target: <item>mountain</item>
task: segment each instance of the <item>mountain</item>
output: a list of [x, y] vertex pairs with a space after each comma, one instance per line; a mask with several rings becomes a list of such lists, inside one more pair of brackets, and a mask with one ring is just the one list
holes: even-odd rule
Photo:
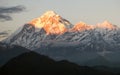
[[[59, 15], [53, 11], [46, 11], [42, 16], [35, 19], [34, 19], [26, 24], [18, 30], [12, 35], [6, 39], [2, 41], [4, 43], [11, 46], [14, 45], [16, 45], [21, 46], [34, 51], [48, 56], [51, 57], [56, 60], [60, 60], [64, 59], [80, 64], [88, 65], [87, 61], [89, 60], [89, 62], [93, 63], [93, 60], [100, 59], [97, 61], [99, 61], [104, 58], [104, 63], [100, 63], [100, 65], [106, 65], [108, 61], [109, 62], [113, 65], [117, 63], [120, 63], [120, 61], [118, 58], [120, 55], [119, 53], [118, 55], [120, 48], [120, 28], [117, 26], [107, 21], [100, 23], [96, 25], [87, 25], [87, 24], [83, 22], [77, 23], [77, 24], [73, 26], [69, 21], [63, 18]], [[95, 63], [91, 65], [95, 66], [100, 62], [95, 62], [97, 63]]]
[[36, 28], [43, 28], [46, 32], [47, 35], [52, 34], [62, 34], [66, 32], [68, 28], [72, 27], [71, 26], [71, 23], [67, 20], [63, 18], [59, 15], [53, 11], [48, 11], [41, 16], [41, 17], [34, 19], [30, 22], [28, 23], [31, 24]]
[[81, 31], [90, 30], [94, 29], [94, 26], [85, 24], [84, 22], [80, 22], [76, 24], [71, 30], [76, 32], [77, 31]]
[[49, 74], [52, 75], [50, 74], [55, 75], [114, 75], [113, 73], [108, 71], [96, 70], [96, 69], [85, 66], [78, 66], [78, 65], [65, 60], [59, 61], [55, 61], [46, 56], [38, 54], [34, 52], [26, 52], [28, 53], [24, 53], [12, 59], [0, 69], [0, 74], [3, 75], [22, 75], [20, 74], [25, 75], [23, 74], [35, 75], [33, 74], [42, 75], [40, 74], [45, 75]]
[[110, 22], [106, 21], [105, 21], [102, 23], [97, 25], [96, 27], [101, 28], [108, 29], [112, 30], [118, 28], [116, 26], [111, 24]]
[[34, 19], [28, 23], [26, 24], [11, 36], [5, 40], [6, 43], [12, 45], [18, 45], [31, 49], [35, 49], [40, 47], [42, 41], [43, 42], [47, 39], [51, 41], [50, 39], [53, 39], [59, 35], [60, 35], [68, 31], [69, 30], [67, 29], [72, 27], [72, 24], [67, 20], [63, 18], [57, 14], [53, 11], [46, 11], [48, 12], [44, 13], [41, 17]]
[[14, 45], [15, 46], [7, 46], [3, 44], [0, 43], [0, 67], [7, 63], [8, 61], [17, 56], [18, 56], [23, 53], [30, 51], [31, 50], [26, 49], [26, 48]]

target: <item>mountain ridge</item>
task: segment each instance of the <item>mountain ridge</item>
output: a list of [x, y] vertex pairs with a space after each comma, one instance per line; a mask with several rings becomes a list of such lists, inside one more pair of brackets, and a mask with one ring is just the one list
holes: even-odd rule
[[[14, 45], [15, 44], [15, 45], [19, 45], [30, 49], [38, 48], [41, 47], [41, 42], [46, 42], [46, 45], [52, 43], [52, 40], [54, 42], [56, 41], [57, 42], [57, 41], [61, 41], [62, 43], [63, 41], [68, 41], [68, 42], [71, 42], [72, 41], [72, 42], [76, 42], [76, 43], [81, 41], [82, 42], [82, 38], [84, 40], [83, 38], [86, 38], [89, 37], [90, 39], [87, 39], [86, 41], [89, 40], [88, 42], [93, 43], [89, 41], [92, 41], [92, 39], [95, 39], [95, 38], [99, 40], [100, 39], [104, 41], [103, 43], [105, 43], [105, 42], [109, 44], [109, 43], [111, 44], [109, 41], [111, 40], [113, 42], [112, 40], [115, 40], [116, 41], [116, 39], [112, 38], [115, 37], [115, 36], [113, 36], [113, 35], [118, 35], [118, 36], [116, 36], [116, 38], [119, 38], [119, 33], [120, 33], [119, 30], [120, 30], [120, 28], [116, 26], [111, 24], [110, 22], [107, 21], [104, 21], [103, 23], [97, 25], [89, 25], [83, 22], [80, 22], [73, 26], [69, 21], [61, 17], [61, 16], [54, 12], [54, 11], [47, 11], [47, 12], [45, 12], [41, 17], [39, 17], [32, 20], [33, 20], [26, 24], [23, 27], [16, 32], [13, 35], [7, 38], [7, 39], [3, 40], [3, 42], [7, 43], [7, 44]], [[111, 39], [108, 41], [108, 39]], [[111, 38], [108, 37], [110, 36]], [[94, 38], [92, 36], [94, 36]], [[99, 38], [101, 36], [101, 38]], [[111, 37], [112, 35], [113, 37]], [[50, 40], [51, 42], [49, 42]], [[70, 39], [70, 40], [67, 40]]]
[[72, 24], [67, 20], [62, 18], [62, 17], [53, 11], [48, 11], [44, 13], [41, 17], [34, 19], [27, 24], [31, 24], [36, 28], [43, 28], [46, 32], [46, 34], [62, 34], [66, 32], [68, 28], [70, 28]]
[[[59, 15], [52, 11], [48, 11], [50, 12], [46, 12], [42, 17], [37, 18], [38, 20], [35, 19], [35, 23], [34, 20], [34, 19], [30, 22], [24, 25], [21, 29], [16, 32], [11, 36], [4, 40], [2, 42], [10, 46], [15, 45], [21, 46], [36, 52], [46, 55], [55, 59], [61, 60], [62, 59], [66, 59], [74, 62], [80, 64], [79, 62], [85, 63], [84, 62], [85, 60], [86, 62], [88, 58], [92, 60], [93, 59], [98, 58], [102, 59], [101, 57], [106, 58], [112, 61], [113, 60], [119, 62], [120, 62], [120, 60], [114, 59], [119, 56], [120, 56], [118, 53], [120, 52], [120, 29], [119, 27], [114, 25], [107, 21], [104, 22], [100, 24], [103, 27], [99, 27], [99, 25], [89, 25], [83, 22], [81, 22], [77, 24], [74, 26], [67, 20], [63, 18]], [[83, 55], [82, 56], [82, 52], [83, 54], [85, 53], [86, 56]], [[83, 60], [78, 59], [80, 58], [82, 59]], [[93, 64], [91, 65], [95, 65], [97, 64]], [[86, 59], [83, 59], [81, 58], [85, 58]], [[49, 13], [50, 15], [50, 16], [48, 15]], [[38, 28], [36, 27], [37, 25], [38, 27]], [[86, 57], [87, 55], [89, 56], [87, 57]], [[41, 19], [42, 18], [42, 21]], [[112, 57], [114, 58], [111, 58]]]
[[80, 66], [71, 62], [67, 61], [68, 60], [56, 61], [46, 56], [42, 55], [39, 54], [31, 51], [32, 52], [27, 52], [20, 55], [12, 59], [5, 64], [0, 70], [0, 74], [5, 75], [16, 75], [27, 74], [31, 75], [38, 74], [36, 75], [40, 74], [44, 74], [44, 75], [48, 74], [57, 75], [81, 75], [79, 74], [86, 75], [91, 75], [89, 74], [96, 75], [114, 75], [114, 73], [107, 71], [101, 70], [97, 70], [93, 68], [85, 66]]
[[95, 25], [89, 25], [81, 21], [73, 26], [69, 21], [61, 17], [60, 15], [53, 11], [49, 11], [45, 12], [41, 17], [36, 18], [26, 24], [31, 24], [32, 25], [36, 28], [40, 28], [39, 29], [43, 28], [46, 32], [46, 34], [59, 34], [57, 35], [62, 34], [63, 34], [68, 31], [78, 31], [89, 30], [97, 28], [100, 28], [112, 30], [117, 28], [117, 26], [112, 24], [109, 22], [107, 20], [102, 23], [99, 23]]

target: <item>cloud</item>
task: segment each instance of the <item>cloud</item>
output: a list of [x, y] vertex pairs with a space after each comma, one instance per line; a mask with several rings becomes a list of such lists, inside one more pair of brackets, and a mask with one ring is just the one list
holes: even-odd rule
[[12, 30], [6, 30], [8, 31], [4, 31], [0, 32], [0, 40], [3, 38], [8, 37], [10, 35], [11, 31]]
[[6, 35], [5, 36], [9, 35], [9, 31], [2, 31], [4, 32], [0, 32], [0, 36]]
[[12, 20], [11, 16], [7, 15], [0, 14], [0, 21], [5, 21]]
[[0, 7], [0, 21], [7, 21], [12, 20], [11, 14], [16, 13], [17, 13], [21, 12], [25, 10], [25, 7], [20, 5], [19, 6], [7, 7]]
[[6, 31], [0, 32], [0, 41], [8, 37], [10, 33], [10, 30]]

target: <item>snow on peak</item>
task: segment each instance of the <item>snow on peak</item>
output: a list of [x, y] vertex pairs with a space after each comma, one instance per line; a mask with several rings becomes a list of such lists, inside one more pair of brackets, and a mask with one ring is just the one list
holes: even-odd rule
[[94, 29], [94, 26], [90, 25], [87, 25], [87, 24], [83, 22], [80, 22], [76, 24], [72, 29], [72, 31], [82, 31], [87, 30]]
[[100, 28], [108, 29], [112, 30], [116, 28], [116, 26], [115, 26], [108, 21], [105, 21], [102, 23], [97, 24], [97, 27]]
[[98, 28], [111, 29], [109, 30], [114, 29], [117, 27], [113, 25], [109, 22], [107, 21], [105, 21], [102, 23], [95, 25], [87, 25], [86, 23], [82, 22], [77, 23], [77, 24], [72, 27], [72, 24], [67, 20], [63, 18], [55, 12], [53, 11], [48, 11], [46, 12], [40, 17], [36, 18], [29, 22], [29, 24], [33, 25], [35, 28], [39, 28], [39, 29], [43, 28], [46, 32], [46, 34], [61, 34], [65, 33], [65, 32], [70, 30], [71, 31], [79, 31], [90, 30], [96, 28]]
[[58, 16], [60, 15], [58, 15], [53, 11], [49, 11], [45, 12], [41, 17], [36, 18], [29, 22], [29, 24], [31, 24], [36, 28], [43, 28], [43, 27], [46, 23], [45, 22], [49, 20], [50, 17]]
[[48, 34], [61, 34], [67, 31], [67, 27], [68, 29], [71, 24], [70, 22], [63, 18], [59, 15], [53, 11], [48, 11], [44, 13], [41, 17], [34, 19], [30, 22], [28, 23], [31, 24], [36, 28], [43, 28], [46, 32]]
[[46, 12], [42, 15], [53, 16], [57, 16], [55, 15], [59, 16], [56, 12], [52, 11], [48, 11]]

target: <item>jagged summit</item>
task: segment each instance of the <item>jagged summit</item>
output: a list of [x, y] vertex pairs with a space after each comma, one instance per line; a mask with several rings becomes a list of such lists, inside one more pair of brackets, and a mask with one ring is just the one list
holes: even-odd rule
[[45, 22], [49, 20], [49, 18], [57, 16], [60, 16], [58, 14], [53, 11], [48, 11], [46, 12], [41, 16], [30, 21], [29, 24], [31, 24], [35, 26], [37, 28], [42, 28], [46, 23]]
[[118, 27], [112, 24], [108, 21], [107, 20], [102, 23], [98, 23], [97, 25], [89, 25], [84, 22], [80, 22], [74, 25], [74, 27], [70, 30], [74, 31], [78, 31], [91, 30], [96, 28], [100, 28], [105, 29], [113, 30], [117, 28]]
[[[26, 24], [9, 37], [2, 42], [6, 44], [7, 45], [13, 46], [16, 45], [21, 46], [37, 52], [48, 56], [52, 58], [61, 60], [67, 59], [70, 61], [78, 63], [82, 61], [83, 61], [83, 64], [85, 64], [89, 62], [91, 60], [96, 62], [96, 64], [92, 62], [91, 63], [96, 66], [98, 62], [102, 60], [103, 61], [99, 55], [105, 57], [107, 60], [112, 59], [116, 61], [119, 60], [115, 58], [118, 58], [120, 56], [120, 28], [117, 27], [110, 23], [111, 22], [106, 21], [97, 25], [89, 25], [83, 22], [80, 22], [75, 25], [72, 27], [71, 28], [71, 23], [56, 13], [52, 11], [46, 11], [42, 16], [32, 20], [32, 21], [27, 24]], [[100, 65], [105, 63], [103, 62], [104, 63], [100, 63]], [[14, 52], [9, 52], [12, 53], [16, 53]], [[110, 54], [112, 55], [107, 55]], [[95, 60], [98, 59], [97, 61]], [[88, 58], [89, 56], [90, 58]], [[106, 64], [108, 64], [107, 62]], [[116, 28], [118, 29], [115, 29]], [[119, 53], [119, 56], [118, 55]], [[111, 57], [112, 56], [114, 57]], [[106, 58], [107, 57], [109, 58]]]
[[67, 29], [71, 27], [72, 24], [67, 20], [63, 18], [59, 15], [53, 11], [49, 11], [45, 12], [42, 16], [32, 20], [32, 21], [28, 23], [31, 24], [36, 28], [43, 28], [46, 32], [48, 34], [61, 34], [67, 31]]
[[82, 31], [87, 30], [94, 29], [94, 26], [90, 25], [87, 25], [87, 24], [83, 22], [80, 22], [76, 24], [72, 29], [72, 31]]
[[54, 15], [60, 16], [54, 11], [50, 11], [52, 10], [46, 12], [42, 15], [52, 16], [56, 16]]
[[116, 29], [116, 26], [115, 26], [108, 21], [107, 20], [102, 23], [97, 24], [97, 26], [95, 27], [107, 29], [113, 30], [111, 29]]
[[112, 24], [107, 20], [106, 20], [102, 23], [105, 24]]
[[100, 23], [96, 25], [87, 25], [86, 23], [82, 22], [80, 22], [76, 24], [73, 26], [72, 25], [69, 21], [61, 17], [60, 15], [53, 11], [48, 11], [46, 12], [41, 16], [37, 18], [36, 18], [29, 22], [29, 24], [33, 25], [34, 27], [39, 29], [43, 28], [46, 32], [46, 34], [61, 34], [65, 33], [65, 32], [70, 30], [71, 31], [79, 31], [90, 30], [96, 28], [111, 29], [109, 30], [114, 29], [117, 27], [113, 25], [109, 22], [108, 21], [104, 21], [103, 23]]

